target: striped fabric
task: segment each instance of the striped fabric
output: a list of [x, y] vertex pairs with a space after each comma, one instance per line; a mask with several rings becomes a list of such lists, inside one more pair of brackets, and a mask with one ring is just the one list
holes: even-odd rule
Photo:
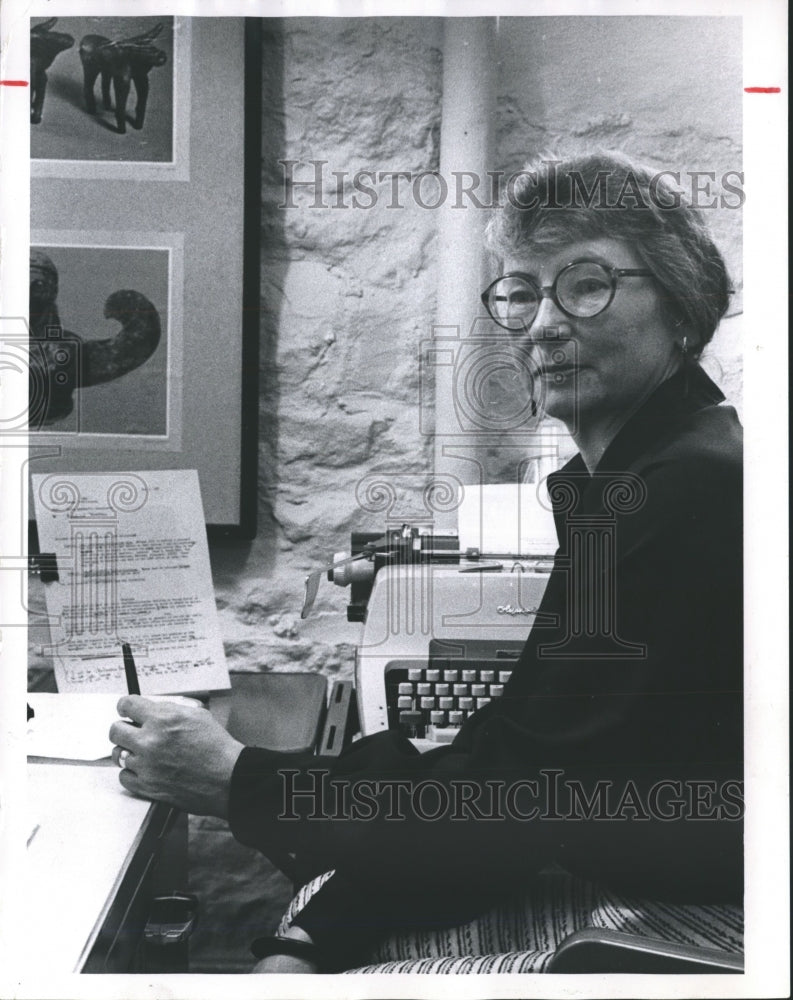
[[721, 904], [703, 905], [677, 904], [631, 900], [601, 889], [598, 904], [592, 914], [591, 927], [612, 929], [671, 942], [741, 954], [743, 950], [743, 907]]
[[334, 874], [335, 870], [330, 870], [316, 877], [301, 888], [292, 900], [286, 912], [282, 918], [276, 931], [276, 936], [282, 936], [290, 926], [293, 920], [308, 902]]
[[344, 974], [378, 974], [401, 973], [430, 974], [496, 974], [539, 973], [544, 971], [553, 953], [522, 951], [487, 955], [459, 957], [432, 958], [385, 962], [347, 970]]
[[[529, 891], [486, 912], [467, 924], [444, 929], [395, 932], [372, 949], [371, 964], [346, 971], [359, 974], [392, 973], [472, 974], [543, 972], [560, 942], [574, 932], [589, 927], [617, 930], [647, 937], [741, 954], [743, 949], [743, 914], [741, 906], [672, 904], [631, 899], [572, 876], [558, 868], [543, 872]], [[304, 886], [294, 898], [276, 931], [282, 935], [315, 892], [334, 874], [331, 870]]]

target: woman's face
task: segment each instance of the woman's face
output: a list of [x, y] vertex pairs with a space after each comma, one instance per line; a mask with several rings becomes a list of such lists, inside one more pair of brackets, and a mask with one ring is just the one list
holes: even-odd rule
[[[521, 350], [528, 353], [540, 384], [538, 403], [547, 414], [563, 421], [573, 434], [592, 425], [607, 425], [620, 422], [678, 367], [681, 355], [675, 343], [675, 332], [664, 318], [659, 287], [652, 277], [618, 277], [615, 294], [609, 306], [596, 316], [581, 318], [567, 316], [549, 297], [543, 298], [531, 326], [523, 333], [513, 335]], [[591, 260], [615, 268], [646, 269], [646, 265], [628, 242], [606, 238], [576, 241], [557, 248], [546, 248], [505, 259], [504, 273], [519, 271], [531, 275], [540, 287], [552, 286], [560, 270], [572, 261]]]

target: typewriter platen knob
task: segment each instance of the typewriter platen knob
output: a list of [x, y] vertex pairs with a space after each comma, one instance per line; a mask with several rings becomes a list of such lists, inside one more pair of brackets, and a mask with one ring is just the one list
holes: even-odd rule
[[346, 560], [343, 565], [331, 567], [328, 572], [328, 578], [338, 586], [345, 587], [355, 583], [371, 581], [374, 577], [374, 565], [372, 561], [365, 559], [359, 559], [355, 561], [350, 561], [350, 552], [339, 552], [334, 554], [333, 563], [340, 563]]

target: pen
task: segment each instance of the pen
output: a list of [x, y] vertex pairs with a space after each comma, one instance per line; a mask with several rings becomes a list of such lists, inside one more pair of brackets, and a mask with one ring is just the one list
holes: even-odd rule
[[122, 643], [122, 649], [128, 694], [140, 695], [140, 688], [136, 668], [129, 643]]

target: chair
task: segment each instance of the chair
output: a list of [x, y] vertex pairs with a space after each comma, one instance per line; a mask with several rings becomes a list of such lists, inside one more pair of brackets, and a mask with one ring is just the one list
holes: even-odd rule
[[[465, 974], [519, 973], [739, 973], [743, 971], [743, 907], [725, 904], [704, 905], [652, 902], [626, 897], [555, 868], [542, 873], [529, 892], [487, 912], [461, 927], [394, 933], [374, 947], [367, 964], [345, 971], [358, 974], [401, 973]], [[334, 874], [329, 871], [305, 885], [293, 899], [276, 933], [283, 934], [314, 893]]]
[[[573, 876], [555, 865], [542, 873], [530, 890], [458, 927], [394, 933], [373, 948], [369, 963], [345, 971], [350, 974], [405, 973], [466, 974], [549, 972], [554, 973], [743, 973], [743, 906], [736, 904], [687, 904], [640, 900]], [[306, 883], [296, 894], [281, 921], [276, 934], [283, 934], [306, 903], [334, 873], [330, 870]], [[350, 682], [336, 682], [331, 693], [331, 703], [338, 699], [339, 689]], [[349, 740], [349, 720], [339, 728], [346, 735], [334, 752]]]

